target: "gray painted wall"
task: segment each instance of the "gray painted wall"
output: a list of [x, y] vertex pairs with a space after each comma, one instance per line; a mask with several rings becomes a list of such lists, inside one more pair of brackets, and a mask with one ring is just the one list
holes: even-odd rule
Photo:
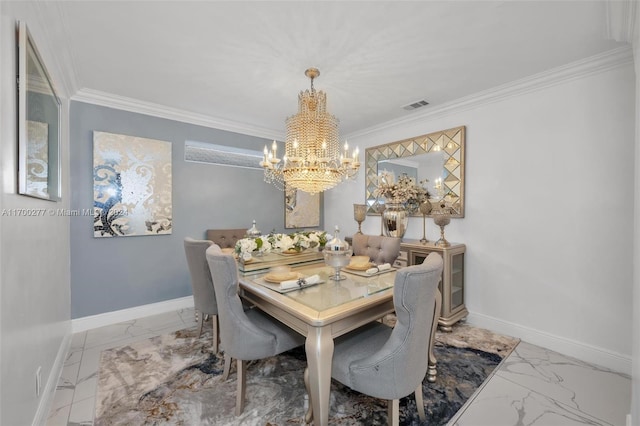
[[263, 171], [257, 170], [184, 161], [184, 144], [186, 140], [214, 143], [262, 151], [266, 141], [260, 138], [168, 120], [79, 102], [71, 102], [71, 163], [72, 209], [91, 209], [93, 204], [93, 130], [162, 140], [172, 142], [173, 206], [173, 231], [171, 235], [104, 238], [93, 238], [93, 218], [89, 216], [71, 217], [71, 318], [78, 318], [187, 296], [192, 294], [183, 248], [183, 237], [203, 238], [207, 228], [249, 228], [254, 218], [262, 232], [284, 232], [284, 194], [263, 181]]

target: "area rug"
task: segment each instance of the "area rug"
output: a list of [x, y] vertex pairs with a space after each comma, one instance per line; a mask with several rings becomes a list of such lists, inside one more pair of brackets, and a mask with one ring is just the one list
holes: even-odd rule
[[[304, 348], [298, 348], [275, 357], [248, 363], [246, 403], [244, 412], [238, 418], [234, 414], [236, 387], [236, 376], [234, 370], [226, 382], [222, 382], [223, 354], [212, 354], [211, 335], [206, 333], [198, 339], [194, 328], [152, 338], [124, 346], [103, 351], [100, 358], [99, 374], [94, 425], [278, 425], [301, 424], [308, 403], [303, 381], [303, 373], [306, 363]], [[499, 335], [460, 323], [449, 333], [438, 332], [435, 349], [438, 373], [436, 383], [423, 382], [424, 399], [428, 425], [445, 425], [506, 356], [514, 349], [519, 340]], [[336, 425], [387, 425], [386, 402], [357, 393], [334, 381], [331, 388], [329, 424]], [[414, 396], [400, 400], [400, 422], [404, 425], [419, 425]]]

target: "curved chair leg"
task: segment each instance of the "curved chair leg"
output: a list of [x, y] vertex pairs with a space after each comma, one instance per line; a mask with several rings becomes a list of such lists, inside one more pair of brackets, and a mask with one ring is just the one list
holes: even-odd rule
[[225, 381], [228, 379], [230, 372], [232, 358], [228, 355], [225, 352], [225, 361], [223, 373], [222, 380]]
[[238, 416], [243, 412], [244, 408], [245, 399], [246, 381], [246, 361], [242, 360], [237, 360], [237, 389], [236, 402], [235, 415]]
[[436, 366], [437, 364], [437, 360], [433, 351], [436, 333], [437, 332], [438, 322], [440, 316], [442, 301], [442, 296], [439, 290], [437, 290], [436, 293], [433, 321], [432, 328], [429, 340], [428, 357], [428, 362], [427, 381], [431, 383], [436, 382], [437, 370]]
[[214, 353], [218, 353], [219, 335], [219, 331], [218, 316], [216, 315], [212, 315], [213, 338], [213, 349]]
[[313, 405], [312, 405], [310, 389], [309, 384], [309, 372], [308, 367], [306, 367], [304, 373], [304, 378], [305, 388], [309, 399], [308, 400], [308, 408], [306, 413], [305, 414], [305, 424], [311, 424], [313, 419]]
[[392, 400], [388, 400], [388, 426], [399, 426], [399, 399]]
[[198, 323], [198, 331], [197, 338], [201, 338], [200, 337], [202, 333], [203, 324], [204, 320], [203, 319], [204, 315], [197, 310], [196, 311], [196, 320]]
[[422, 382], [418, 387], [415, 392], [415, 396], [417, 408], [419, 418], [423, 423], [426, 419], [426, 417], [424, 409], [424, 405], [422, 389]]

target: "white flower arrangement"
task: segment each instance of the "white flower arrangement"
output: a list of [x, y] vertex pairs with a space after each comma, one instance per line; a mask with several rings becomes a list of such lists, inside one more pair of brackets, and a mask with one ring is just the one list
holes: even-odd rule
[[304, 234], [300, 233], [297, 233], [293, 235], [293, 243], [292, 247], [289, 247], [289, 250], [302, 251], [310, 247], [310, 241], [308, 237]]
[[293, 239], [291, 236], [284, 234], [275, 234], [275, 247], [278, 249], [283, 250], [283, 251], [288, 249], [293, 246]]
[[325, 246], [329, 239], [333, 238], [332, 236], [327, 234], [326, 231], [311, 231], [307, 235], [311, 243], [312, 248], [318, 245], [321, 246]]
[[263, 237], [258, 237], [256, 238], [247, 238], [239, 239], [236, 243], [235, 248], [235, 252], [241, 257], [248, 253], [251, 253], [255, 251], [258, 251], [263, 254], [267, 254], [272, 250], [272, 246], [268, 239]]
[[272, 233], [266, 236], [262, 236], [255, 238], [244, 238], [237, 241], [235, 247], [235, 251], [240, 258], [251, 258], [251, 253], [257, 251], [263, 254], [269, 253], [273, 250], [300, 252], [311, 247], [324, 246], [331, 237], [324, 231], [311, 231], [307, 232], [297, 232], [289, 234], [277, 233]]
[[255, 238], [245, 238], [237, 240], [235, 247], [235, 251], [238, 255], [242, 256], [246, 253], [250, 253], [257, 250], [257, 244]]

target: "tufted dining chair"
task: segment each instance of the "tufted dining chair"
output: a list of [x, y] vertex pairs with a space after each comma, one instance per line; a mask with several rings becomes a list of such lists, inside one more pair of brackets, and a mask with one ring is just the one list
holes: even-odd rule
[[374, 264], [381, 264], [388, 263], [393, 265], [399, 254], [401, 239], [397, 237], [377, 236], [362, 234], [354, 234], [352, 238], [353, 251], [354, 255], [364, 256], [368, 256]]
[[212, 315], [213, 335], [213, 345], [214, 353], [218, 353], [218, 310], [214, 288], [206, 257], [206, 249], [214, 243], [208, 240], [198, 240], [188, 237], [184, 238], [184, 248], [191, 279], [192, 289], [194, 300], [194, 305], [199, 326], [198, 331], [198, 337], [202, 335], [203, 324], [205, 315]]
[[238, 239], [244, 238], [247, 231], [247, 229], [208, 229], [206, 232], [206, 238], [212, 241], [216, 244], [222, 249], [229, 248], [234, 248], [236, 243]]
[[[395, 277], [393, 298], [398, 322], [393, 328], [377, 322], [370, 323], [336, 339], [334, 349], [332, 368], [332, 377], [352, 389], [367, 395], [388, 400], [389, 408], [388, 424], [398, 425], [399, 419], [399, 399], [415, 392], [418, 413], [421, 420], [425, 420], [424, 407], [422, 396], [422, 383], [427, 371], [430, 336], [432, 328], [439, 282], [443, 266], [442, 257], [437, 253], [431, 253], [422, 264], [411, 266], [398, 270]], [[309, 375], [305, 370], [305, 381]], [[308, 413], [307, 418], [312, 417], [312, 413]]]
[[274, 356], [304, 344], [304, 337], [256, 308], [244, 311], [238, 292], [239, 285], [236, 261], [232, 255], [223, 253], [218, 245], [214, 244], [206, 250], [206, 256], [218, 301], [221, 343], [224, 349], [225, 365], [222, 380], [226, 380], [229, 374], [232, 358], [237, 360], [237, 389], [235, 413], [237, 417], [243, 412], [245, 399], [246, 377], [246, 361], [261, 359]]

